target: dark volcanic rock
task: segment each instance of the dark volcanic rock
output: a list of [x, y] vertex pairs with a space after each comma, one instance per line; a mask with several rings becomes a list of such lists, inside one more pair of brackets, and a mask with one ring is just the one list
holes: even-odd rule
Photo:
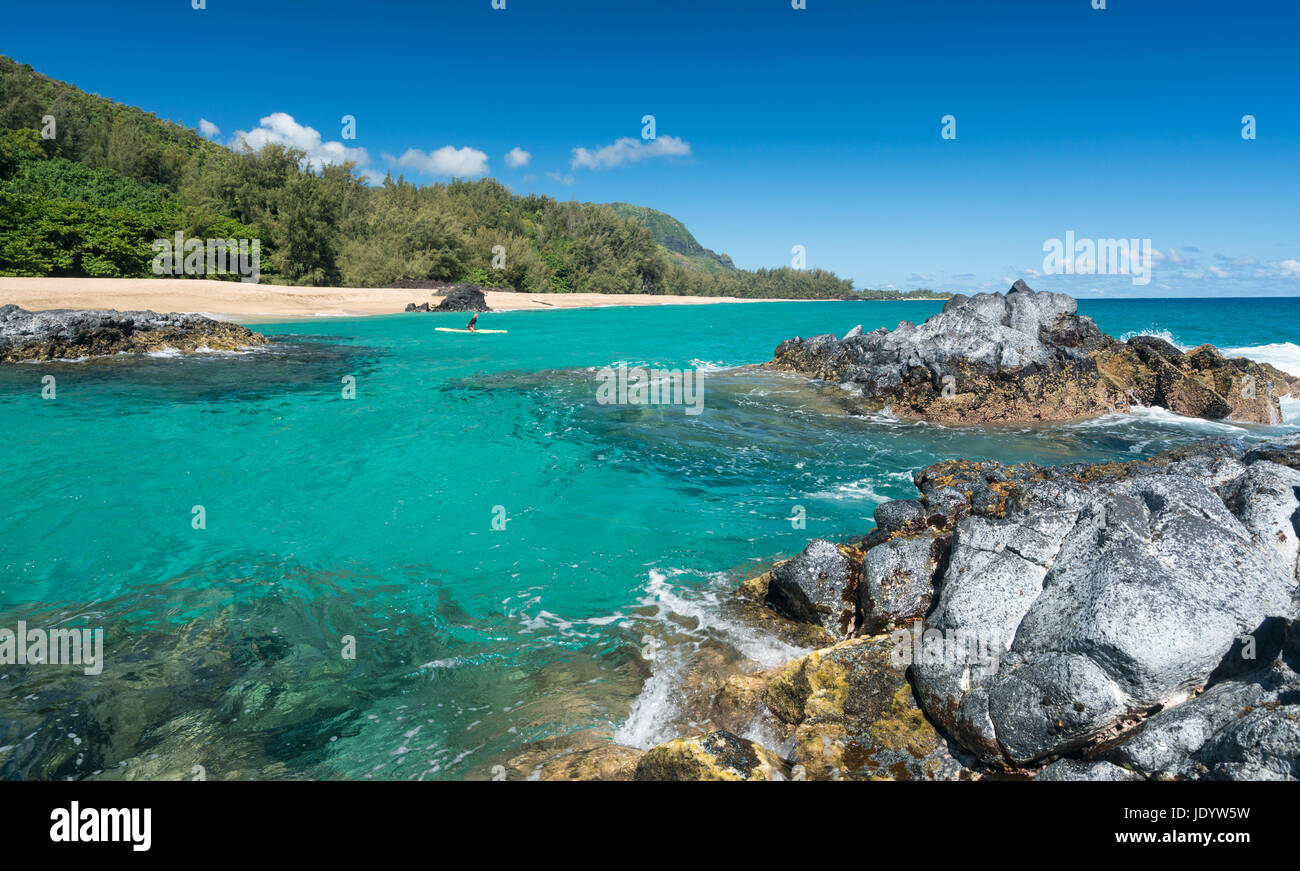
[[1045, 767], [1034, 780], [1039, 781], [1134, 781], [1143, 779], [1141, 776], [1109, 762], [1084, 762], [1068, 759], [1061, 759]]
[[56, 360], [168, 349], [191, 353], [199, 349], [230, 350], [268, 343], [265, 337], [242, 326], [193, 314], [168, 313], [162, 314], [151, 311], [50, 310], [31, 312], [14, 305], [0, 306], [0, 362]]
[[912, 537], [896, 537], [872, 547], [865, 555], [858, 591], [860, 609], [863, 615], [863, 631], [873, 633], [886, 631], [923, 617], [930, 607], [934, 590], [934, 576], [947, 556], [952, 537], [935, 534], [926, 534]]
[[979, 637], [996, 656], [978, 661], [961, 655], [917, 664], [914, 675], [922, 704], [938, 724], [990, 764], [1006, 759], [1017, 766], [1093, 744], [1152, 712], [1181, 703], [1206, 682], [1237, 639], [1267, 618], [1291, 612], [1296, 583], [1294, 544], [1277, 536], [1279, 517], [1295, 514], [1300, 504], [1286, 483], [1295, 471], [1270, 463], [1256, 464], [1223, 482], [1217, 474], [1235, 467], [1207, 455], [1184, 454], [1120, 467], [1043, 469], [1027, 482], [1014, 484], [1002, 511], [974, 511], [957, 525], [936, 605], [924, 625], [947, 636]]
[[946, 778], [1005, 774], [1049, 780], [1220, 779], [1300, 779], [1300, 471], [1292, 465], [1300, 452], [1299, 434], [1248, 448], [1240, 442], [1211, 441], [1176, 449], [1142, 460], [1047, 467], [952, 460], [934, 464], [914, 475], [920, 497], [879, 506], [877, 531], [846, 546], [818, 540], [792, 562], [771, 596], [777, 569], [767, 575], [768, 604], [824, 620], [857, 562], [857, 623], [851, 638], [745, 682], [784, 727], [796, 776], [815, 778]]
[[1226, 359], [1209, 345], [1185, 354], [1162, 340], [1141, 335], [1124, 344], [1102, 333], [1091, 319], [1077, 315], [1077, 302], [1065, 294], [1035, 292], [1018, 280], [1007, 294], [956, 295], [946, 302], [941, 312], [918, 326], [904, 320], [895, 330], [852, 331], [841, 340], [832, 335], [792, 339], [779, 345], [769, 367], [854, 386], [865, 408], [890, 407], [898, 416], [956, 423], [1051, 421], [1088, 417], [1141, 405], [1160, 405], [1183, 415], [1272, 423], [1280, 422], [1279, 396], [1300, 392], [1300, 379], [1243, 358]]
[[[1239, 644], [1229, 655], [1234, 662], [1225, 662], [1236, 678], [1214, 684], [1192, 700], [1150, 717], [1131, 738], [1108, 752], [1106, 758], [1149, 779], [1300, 780], [1300, 621], [1274, 618], [1252, 633], [1253, 650]], [[1240, 674], [1245, 665], [1257, 664], [1255, 670]]]
[[856, 595], [861, 566], [860, 557], [851, 550], [824, 540], [814, 540], [796, 557], [773, 568], [767, 587], [765, 603], [790, 619], [823, 626], [834, 639], [848, 638], [856, 627]]
[[[1300, 469], [1300, 434], [1249, 447], [1237, 441], [1206, 441], [1141, 460], [1047, 467], [953, 460], [933, 464], [914, 475], [919, 497], [879, 506], [876, 531], [845, 546], [815, 539], [801, 555], [742, 585], [744, 597], [826, 629], [832, 643], [767, 672], [722, 668], [709, 657], [702, 666], [717, 679], [695, 682], [703, 695], [690, 705], [693, 735], [652, 748], [638, 763], [636, 779], [978, 779], [991, 776], [1041, 780], [1300, 779]], [[1173, 357], [1159, 346], [1143, 342], [1144, 352]], [[753, 738], [782, 747], [782, 759]]]
[[681, 738], [655, 747], [639, 759], [634, 776], [637, 781], [766, 781], [786, 779], [784, 760], [758, 744], [725, 731], [717, 731], [701, 737]]
[[472, 284], [458, 284], [451, 287], [446, 293], [442, 301], [432, 310], [450, 312], [484, 312], [489, 311], [484, 294], [485, 289]]

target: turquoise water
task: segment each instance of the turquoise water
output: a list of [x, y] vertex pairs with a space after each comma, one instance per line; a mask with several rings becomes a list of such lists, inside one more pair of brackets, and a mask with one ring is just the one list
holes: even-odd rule
[[[411, 315], [254, 325], [277, 341], [251, 353], [8, 366], [0, 370], [4, 495], [0, 505], [0, 624], [103, 626], [107, 664], [98, 678], [62, 670], [0, 666], [0, 777], [187, 776], [199, 764], [209, 777], [428, 778], [483, 777], [490, 763], [528, 741], [585, 731], [645, 744], [671, 732], [673, 690], [663, 656], [647, 661], [641, 650], [720, 638], [757, 663], [776, 664], [792, 652], [731, 622], [719, 605], [735, 582], [816, 538], [866, 532], [880, 500], [913, 495], [910, 473], [939, 458], [958, 456], [1046, 462], [1132, 458], [1212, 434], [1262, 438], [1281, 429], [1220, 424], [1149, 412], [1063, 426], [962, 430], [845, 413], [840, 389], [738, 366], [766, 361], [784, 338], [922, 321], [941, 304], [881, 302], [588, 309], [483, 315], [479, 324], [509, 335], [436, 334], [433, 326], [464, 326], [465, 315]], [[1080, 304], [1108, 333], [1160, 332], [1187, 348], [1206, 341], [1295, 367], [1298, 299], [1105, 301]], [[600, 405], [596, 369], [622, 361], [665, 368], [698, 367], [705, 373], [704, 413], [688, 416], [681, 407]], [[41, 399], [41, 378], [57, 378], [57, 399]], [[203, 506], [207, 528], [193, 529], [194, 506]], [[343, 398], [344, 376], [355, 376], [355, 399]], [[806, 530], [792, 528], [796, 505], [807, 514]], [[355, 639], [355, 659], [342, 656], [346, 635]]]

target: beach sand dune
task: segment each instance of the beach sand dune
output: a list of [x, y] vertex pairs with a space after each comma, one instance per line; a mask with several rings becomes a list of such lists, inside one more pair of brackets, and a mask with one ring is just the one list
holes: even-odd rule
[[[0, 304], [14, 304], [29, 310], [54, 309], [105, 309], [200, 313], [228, 321], [253, 322], [332, 316], [362, 316], [400, 313], [410, 302], [438, 304], [442, 298], [421, 289], [298, 287], [199, 279], [158, 278], [154, 279], [0, 277]], [[607, 306], [697, 304], [778, 301], [715, 297], [584, 293], [562, 294], [535, 294], [489, 291], [486, 295], [489, 306], [498, 311], [514, 311]]]

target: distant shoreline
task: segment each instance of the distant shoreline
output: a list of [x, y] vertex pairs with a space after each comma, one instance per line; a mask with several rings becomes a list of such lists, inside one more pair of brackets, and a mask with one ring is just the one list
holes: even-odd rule
[[[419, 289], [317, 287], [304, 287], [199, 279], [147, 278], [0, 277], [0, 305], [15, 304], [27, 310], [60, 309], [106, 309], [196, 313], [237, 322], [264, 322], [332, 317], [361, 317], [402, 313], [407, 303], [438, 302], [443, 298]], [[629, 306], [822, 301], [814, 300], [587, 293], [532, 294], [509, 291], [486, 291], [487, 304], [496, 312]]]

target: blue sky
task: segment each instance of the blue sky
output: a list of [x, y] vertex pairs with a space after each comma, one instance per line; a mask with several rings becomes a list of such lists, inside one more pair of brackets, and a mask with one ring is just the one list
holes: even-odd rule
[[[431, 182], [450, 172], [493, 175], [517, 190], [588, 201], [630, 201], [680, 217], [702, 243], [750, 268], [788, 264], [794, 244], [806, 247], [807, 262], [853, 278], [858, 286], [963, 290], [1002, 289], [1014, 278], [1081, 296], [1300, 295], [1300, 64], [1296, 60], [1300, 6], [1290, 0], [1108, 0], [1101, 11], [1089, 0], [809, 0], [802, 11], [786, 0], [507, 0], [503, 11], [486, 0], [373, 0], [367, 3], [209, 0], [200, 12], [187, 0], [71, 1], [57, 5], [17, 4], [7, 9], [0, 50], [48, 75], [196, 128], [206, 119], [224, 144], [239, 131], [306, 144], [323, 157], [356, 156], [371, 170]], [[1150, 284], [1135, 285], [1132, 275], [1044, 275], [1044, 243], [1072, 231], [1078, 239], [1149, 238], [1154, 251]], [[341, 141], [343, 115], [356, 116], [356, 140]], [[657, 140], [643, 141], [641, 118], [655, 115]], [[1241, 138], [1245, 114], [1256, 116], [1257, 139]], [[940, 137], [944, 115], [956, 117], [956, 139]], [[526, 165], [505, 157], [515, 147], [529, 153]]]

